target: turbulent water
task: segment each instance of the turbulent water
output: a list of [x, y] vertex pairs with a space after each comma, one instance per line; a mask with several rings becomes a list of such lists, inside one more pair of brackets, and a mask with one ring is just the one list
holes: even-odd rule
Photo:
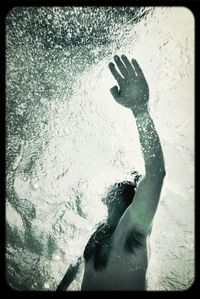
[[[6, 217], [6, 278], [11, 287], [20, 290], [55, 290], [69, 265], [81, 255], [88, 239], [99, 222], [106, 217], [106, 209], [101, 200], [110, 184], [119, 180], [130, 179], [133, 169], [144, 174], [144, 165], [135, 123], [131, 112], [116, 103], [111, 96], [109, 90], [115, 83], [108, 69], [108, 63], [113, 60], [113, 55], [125, 54], [130, 58], [136, 58], [144, 71], [150, 90], [150, 109], [162, 144], [167, 172], [151, 236], [151, 254], [147, 277], [147, 290], [186, 290], [194, 281], [194, 17], [188, 9], [181, 7], [132, 8], [128, 7], [16, 7], [9, 12], [6, 19]], [[83, 268], [82, 264], [82, 269], [68, 290], [80, 290]]]

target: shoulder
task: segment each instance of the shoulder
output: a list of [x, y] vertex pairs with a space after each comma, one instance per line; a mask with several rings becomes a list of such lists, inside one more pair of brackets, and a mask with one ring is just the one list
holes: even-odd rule
[[95, 253], [97, 251], [104, 245], [111, 236], [113, 232], [113, 229], [109, 229], [111, 228], [105, 223], [100, 223], [96, 230], [92, 235], [89, 240], [85, 248], [83, 256], [87, 262]]

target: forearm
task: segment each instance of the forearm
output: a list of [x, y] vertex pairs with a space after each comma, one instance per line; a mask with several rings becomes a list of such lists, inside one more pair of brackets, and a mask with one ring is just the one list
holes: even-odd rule
[[79, 269], [81, 262], [81, 256], [77, 261], [75, 265], [70, 265], [62, 280], [56, 290], [57, 291], [65, 291], [69, 286], [75, 278]]
[[145, 171], [146, 175], [149, 174], [152, 176], [154, 176], [162, 178], [165, 174], [165, 168], [163, 154], [159, 137], [156, 131], [154, 123], [150, 115], [147, 107], [143, 107], [142, 109], [134, 110], [132, 109], [133, 114], [134, 114], [139, 135], [140, 142], [144, 160], [145, 166]]
[[139, 135], [143, 156], [144, 158], [146, 175], [148, 174], [151, 176], [156, 176], [156, 178], [162, 177], [165, 175], [165, 171], [163, 155], [161, 146], [160, 141], [153, 122], [150, 115], [148, 111], [149, 89], [147, 82], [143, 73], [139, 65], [135, 59], [130, 62], [126, 56], [122, 54], [121, 59], [117, 56], [114, 57], [115, 62], [120, 72], [117, 71], [114, 64], [110, 62], [109, 66], [110, 70], [114, 77], [117, 81], [120, 89], [116, 86], [111, 88], [111, 93], [116, 101], [123, 106], [131, 109], [135, 117]]

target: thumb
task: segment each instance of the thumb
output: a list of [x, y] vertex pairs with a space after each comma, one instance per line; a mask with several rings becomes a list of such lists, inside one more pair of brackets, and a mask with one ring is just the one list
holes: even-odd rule
[[110, 91], [112, 95], [114, 98], [115, 99], [119, 97], [119, 91], [117, 86], [115, 86], [111, 88]]

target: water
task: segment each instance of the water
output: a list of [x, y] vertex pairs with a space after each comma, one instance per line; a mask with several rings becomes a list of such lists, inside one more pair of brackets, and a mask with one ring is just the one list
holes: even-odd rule
[[[7, 196], [6, 200], [7, 280], [12, 287], [19, 290], [55, 290], [69, 265], [82, 253], [88, 239], [98, 222], [106, 217], [106, 210], [101, 200], [110, 184], [118, 180], [129, 179], [133, 169], [144, 174], [144, 166], [135, 123], [130, 111], [114, 102], [108, 90], [115, 84], [107, 66], [115, 54], [125, 54], [138, 60], [144, 72], [150, 88], [150, 109], [162, 143], [167, 173], [154, 223], [151, 240], [151, 257], [147, 276], [148, 290], [186, 290], [194, 281], [194, 18], [190, 11], [181, 7], [132, 8], [90, 7], [42, 7], [28, 8], [18, 7], [10, 11], [6, 20], [6, 118], [7, 122], [6, 155], [6, 168]], [[69, 288], [71, 290], [80, 290], [83, 268], [82, 264], [82, 270]]]

